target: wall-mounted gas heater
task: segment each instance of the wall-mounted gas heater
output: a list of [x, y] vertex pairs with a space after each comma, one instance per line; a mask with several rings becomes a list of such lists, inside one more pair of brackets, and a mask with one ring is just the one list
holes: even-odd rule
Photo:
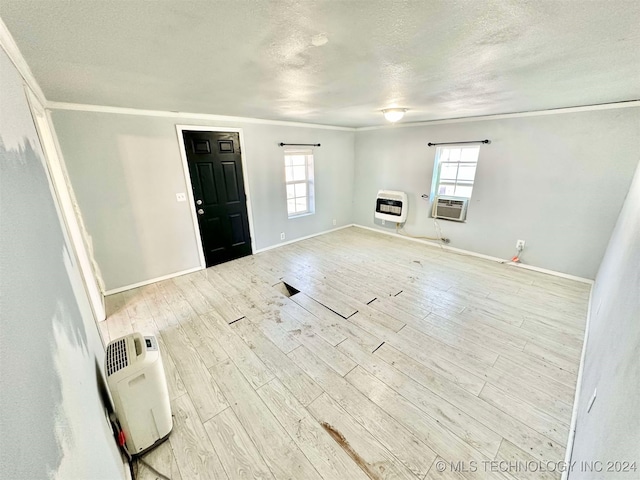
[[466, 219], [466, 215], [468, 202], [468, 198], [464, 197], [442, 196], [438, 196], [435, 200], [432, 211], [432, 217], [437, 218], [458, 221], [462, 222]]
[[376, 203], [375, 218], [396, 223], [404, 223], [407, 217], [408, 205], [406, 193], [398, 191], [380, 190], [377, 195]]

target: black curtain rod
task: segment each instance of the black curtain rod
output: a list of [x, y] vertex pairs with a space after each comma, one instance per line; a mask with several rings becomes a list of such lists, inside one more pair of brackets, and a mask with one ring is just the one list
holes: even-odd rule
[[283, 147], [284, 146], [306, 146], [319, 147], [322, 145], [320, 144], [293, 144], [283, 143], [279, 143], [279, 146]]
[[433, 146], [442, 145], [451, 145], [468, 144], [479, 143], [486, 144], [490, 144], [491, 142], [490, 140], [486, 139], [484, 140], [473, 141], [453, 142], [432, 143], [428, 143], [429, 147]]

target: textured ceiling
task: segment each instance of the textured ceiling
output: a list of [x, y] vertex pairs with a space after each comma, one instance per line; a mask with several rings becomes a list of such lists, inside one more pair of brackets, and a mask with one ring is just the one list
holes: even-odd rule
[[410, 109], [403, 121], [418, 121], [537, 110], [640, 99], [640, 0], [528, 1], [503, 0], [487, 1], [313, 0], [99, 1], [73, 0], [0, 0], [0, 13], [49, 100], [148, 109], [218, 114], [347, 126], [371, 126], [385, 123], [379, 109], [395, 105]]

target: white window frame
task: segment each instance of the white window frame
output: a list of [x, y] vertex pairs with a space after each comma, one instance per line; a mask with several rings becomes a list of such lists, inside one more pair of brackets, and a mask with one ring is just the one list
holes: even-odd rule
[[[297, 149], [286, 149], [284, 152], [285, 194], [287, 205], [287, 213], [289, 219], [307, 215], [315, 214], [314, 176], [314, 154], [312, 149]], [[290, 171], [291, 175], [287, 177], [287, 170], [294, 166], [288, 163], [288, 158], [294, 156], [305, 156], [304, 167], [305, 174], [304, 179], [293, 180], [293, 170]], [[306, 198], [306, 210], [291, 212], [289, 209], [289, 200], [294, 200], [300, 198]], [[289, 186], [301, 185], [299, 184], [306, 184], [306, 196], [299, 196], [289, 197]]]
[[[452, 145], [444, 147], [437, 147], [434, 164], [431, 198], [434, 200], [438, 196], [452, 196], [470, 199], [473, 193], [473, 189], [476, 183], [477, 167], [479, 162], [480, 152], [480, 146], [458, 145]], [[456, 178], [453, 183], [448, 181], [442, 182], [441, 177], [442, 165], [446, 163], [462, 165], [467, 165], [474, 164], [476, 167], [473, 180], [458, 180], [459, 169], [456, 174]], [[443, 162], [441, 159], [444, 150], [452, 150], [455, 149], [477, 149], [478, 153], [474, 162], [464, 161], [451, 162], [449, 161]], [[441, 183], [454, 186], [454, 194], [439, 194]], [[470, 195], [455, 194], [455, 190], [458, 185], [462, 186], [471, 187], [472, 191]], [[460, 159], [462, 156], [462, 151], [461, 153]]]

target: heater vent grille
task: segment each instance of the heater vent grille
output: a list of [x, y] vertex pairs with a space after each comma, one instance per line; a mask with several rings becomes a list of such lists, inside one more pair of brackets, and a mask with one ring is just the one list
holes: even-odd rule
[[407, 216], [407, 208], [408, 206], [406, 193], [397, 191], [379, 190], [376, 200], [375, 218], [376, 218], [397, 223], [405, 223]]

